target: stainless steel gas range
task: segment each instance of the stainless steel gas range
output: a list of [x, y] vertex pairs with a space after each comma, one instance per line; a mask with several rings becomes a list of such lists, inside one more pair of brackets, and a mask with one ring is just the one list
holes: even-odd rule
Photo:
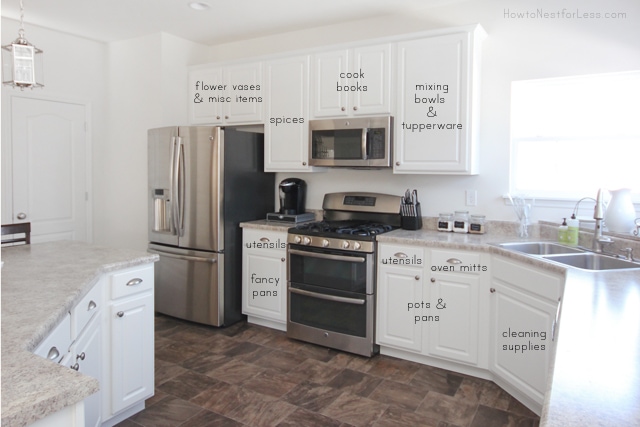
[[376, 272], [377, 247], [376, 236], [400, 227], [400, 211], [401, 197], [386, 194], [349, 192], [326, 194], [323, 201], [324, 221], [302, 224], [288, 230], [288, 305], [287, 336], [293, 338], [370, 357], [378, 352], [379, 348], [375, 343]]

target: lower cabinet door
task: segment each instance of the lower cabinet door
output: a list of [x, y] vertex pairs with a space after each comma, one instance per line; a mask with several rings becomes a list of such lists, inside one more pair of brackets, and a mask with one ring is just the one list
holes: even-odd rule
[[[102, 382], [102, 331], [100, 323], [100, 316], [95, 316], [87, 326], [74, 345], [71, 349], [71, 356], [68, 363], [79, 372], [97, 379]], [[101, 425], [101, 390], [84, 399], [84, 423], [85, 427], [96, 427]]]
[[112, 415], [153, 395], [154, 391], [154, 330], [153, 317], [154, 309], [152, 292], [113, 302], [110, 308], [111, 340], [111, 365], [112, 369], [111, 386], [111, 407]]
[[423, 297], [423, 290], [422, 269], [405, 267], [386, 267], [379, 267], [378, 278], [377, 321], [377, 335], [376, 339], [378, 344], [416, 352], [422, 352], [422, 319], [425, 312], [422, 307]]
[[557, 304], [553, 304], [547, 300], [527, 294], [514, 287], [494, 279], [492, 286], [492, 304], [491, 308], [492, 316], [492, 371], [504, 380], [523, 392], [541, 406], [546, 392], [547, 379], [552, 351], [552, 327], [556, 314]]

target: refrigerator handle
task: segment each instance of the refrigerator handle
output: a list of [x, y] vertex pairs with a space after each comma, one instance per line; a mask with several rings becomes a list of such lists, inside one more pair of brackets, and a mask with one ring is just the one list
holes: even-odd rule
[[177, 167], [178, 175], [177, 173], [178, 203], [178, 214], [177, 227], [179, 236], [183, 236], [184, 232], [184, 221], [185, 199], [185, 170], [184, 147], [181, 137], [177, 137], [178, 144]]
[[171, 210], [172, 224], [175, 234], [179, 235], [178, 212], [179, 212], [178, 179], [178, 164], [179, 158], [178, 153], [179, 149], [177, 137], [172, 137], [172, 147], [170, 171], [171, 191]]
[[200, 262], [217, 263], [217, 258], [204, 258], [192, 256], [185, 255], [181, 255], [148, 248], [147, 251], [151, 253], [157, 254], [163, 256], [189, 261]]

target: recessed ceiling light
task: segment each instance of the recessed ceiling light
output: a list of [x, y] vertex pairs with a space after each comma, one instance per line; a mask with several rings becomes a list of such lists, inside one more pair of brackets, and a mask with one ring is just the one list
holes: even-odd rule
[[207, 10], [211, 8], [211, 6], [209, 3], [201, 1], [193, 1], [195, 2], [190, 2], [189, 5], [192, 9], [200, 11]]

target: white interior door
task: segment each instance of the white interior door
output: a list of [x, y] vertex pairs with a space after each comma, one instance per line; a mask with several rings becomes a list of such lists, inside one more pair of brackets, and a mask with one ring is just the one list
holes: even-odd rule
[[23, 97], [11, 97], [12, 195], [12, 222], [32, 222], [32, 242], [59, 240], [69, 240], [88, 241], [88, 175], [86, 123], [86, 105]]

